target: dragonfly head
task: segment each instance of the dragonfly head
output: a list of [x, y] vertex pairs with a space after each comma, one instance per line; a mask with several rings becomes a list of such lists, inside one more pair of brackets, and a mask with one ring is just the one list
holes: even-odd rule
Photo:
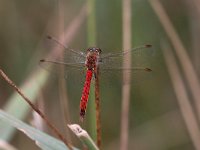
[[96, 47], [91, 47], [87, 49], [87, 52], [93, 54], [100, 54], [101, 53], [101, 49]]

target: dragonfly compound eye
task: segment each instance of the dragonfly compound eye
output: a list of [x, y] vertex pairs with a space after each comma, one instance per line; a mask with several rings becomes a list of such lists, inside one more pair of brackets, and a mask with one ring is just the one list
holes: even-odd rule
[[87, 50], [88, 52], [92, 52], [92, 48], [88, 48]]
[[98, 52], [101, 53], [101, 49], [99, 48], [98, 47]]

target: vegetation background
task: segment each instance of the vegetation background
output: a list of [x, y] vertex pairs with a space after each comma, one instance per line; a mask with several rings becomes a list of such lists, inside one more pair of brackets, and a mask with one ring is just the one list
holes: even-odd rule
[[[169, 37], [171, 30], [167, 30], [164, 26], [169, 27], [167, 22], [161, 23], [162, 19], [166, 21], [165, 17], [157, 17], [163, 13], [154, 11], [160, 6], [155, 4], [160, 3], [168, 16], [171, 23], [180, 40], [183, 45], [195, 71], [195, 74], [198, 80], [200, 71], [199, 58], [200, 54], [199, 47], [200, 23], [199, 25], [200, 10], [200, 3], [195, 0], [159, 0], [131, 0], [131, 7], [132, 47], [147, 44], [154, 45], [147, 57], [146, 54], [138, 55], [139, 59], [144, 58], [145, 64], [153, 70], [149, 75], [140, 75], [132, 80], [131, 91], [129, 118], [129, 149], [147, 150], [185, 150], [198, 149], [199, 147], [195, 140], [195, 132], [190, 133], [194, 126], [188, 124], [187, 117], [188, 111], [184, 103], [182, 103], [184, 98], [180, 96], [182, 92], [187, 94], [188, 100], [194, 113], [194, 118], [198, 118], [198, 109], [192, 87], [199, 87], [198, 81], [195, 85], [187, 80], [194, 77], [186, 74], [190, 72], [190, 66], [188, 69], [187, 60], [180, 61], [180, 55], [175, 51], [181, 47], [174, 45], [180, 43], [173, 39], [174, 35]], [[74, 75], [71, 79], [65, 80], [50, 75], [46, 78], [43, 85], [37, 80], [34, 81], [34, 77], [39, 72], [46, 72], [39, 65], [39, 60], [46, 57], [51, 51], [53, 41], [46, 40], [46, 35], [51, 35], [59, 39], [61, 34], [70, 26], [73, 21], [79, 14], [86, 1], [76, 0], [57, 1], [51, 0], [37, 0], [31, 1], [22, 0], [18, 1], [0, 1], [0, 68], [4, 70], [9, 77], [18, 85], [35, 84], [41, 85], [40, 90], [35, 93], [34, 101], [37, 105], [64, 134], [73, 141], [73, 145], [77, 147], [81, 147], [79, 140], [70, 132], [66, 128], [66, 122], [63, 121], [63, 111], [67, 113], [67, 120], [71, 123], [80, 123], [94, 138], [94, 127], [92, 123], [93, 107], [89, 105], [84, 123], [79, 122], [79, 104], [83, 82], [78, 76]], [[88, 45], [88, 36], [91, 30], [87, 28], [87, 17], [82, 17], [83, 21], [73, 34], [68, 36], [68, 41], [67, 45], [71, 48], [85, 51], [90, 46], [96, 46], [101, 48], [103, 53], [114, 52], [118, 52], [122, 50], [122, 0], [96, 0], [94, 9], [91, 13], [95, 15], [96, 29], [96, 45]], [[113, 74], [106, 78], [102, 78], [101, 87], [101, 112], [102, 134], [102, 149], [109, 150], [119, 148], [120, 142], [121, 108], [122, 98], [122, 81], [121, 74], [115, 77]], [[9, 87], [5, 81], [0, 80], [0, 108], [8, 112], [12, 109], [13, 114], [19, 114], [18, 118], [26, 122], [35, 124], [37, 128], [53, 135], [40, 118], [33, 113], [26, 103], [21, 102], [16, 105], [11, 100], [11, 96], [14, 91]], [[16, 148], [22, 150], [34, 150], [39, 149], [33, 142], [22, 133], [17, 131], [6, 138]], [[182, 76], [174, 79], [174, 77], [169, 68], [175, 66], [169, 64], [169, 59], [173, 57], [175, 53], [175, 63], [180, 69], [174, 69]], [[62, 108], [63, 101], [67, 101], [68, 107]], [[28, 90], [32, 91], [35, 88], [31, 85]], [[183, 85], [178, 84], [179, 79], [185, 84]], [[195, 120], [199, 128], [199, 119], [195, 119]], [[172, 57], [165, 57], [170, 55], [173, 49]], [[185, 92], [179, 90], [183, 88], [185, 88]], [[84, 78], [84, 74], [81, 74], [82, 78]], [[1, 127], [0, 132], [4, 131]]]

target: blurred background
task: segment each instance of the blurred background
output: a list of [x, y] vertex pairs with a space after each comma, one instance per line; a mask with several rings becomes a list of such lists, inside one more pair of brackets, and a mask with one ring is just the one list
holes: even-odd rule
[[[148, 50], [137, 55], [133, 55], [133, 67], [135, 62], [139, 61], [138, 66], [148, 67], [154, 70], [150, 73], [136, 73], [132, 75], [131, 88], [131, 95], [129, 107], [129, 128], [128, 149], [149, 150], [185, 150], [200, 149], [198, 142], [199, 136], [199, 116], [198, 102], [200, 63], [199, 37], [200, 33], [200, 3], [196, 0], [159, 0], [131, 0], [131, 7], [132, 47], [136, 47], [144, 44], [150, 44], [154, 46]], [[120, 52], [123, 48], [122, 35], [123, 37], [122, 24], [122, 0], [96, 0], [92, 13], [95, 17], [96, 29], [95, 28], [96, 40], [95, 45], [89, 45], [88, 37], [94, 29], [88, 29], [88, 22], [85, 9], [86, 1], [76, 0], [57, 1], [49, 0], [37, 0], [31, 1], [22, 0], [18, 1], [0, 1], [0, 67], [25, 93], [48, 117], [76, 147], [82, 148], [81, 143], [71, 132], [66, 129], [67, 123], [78, 123], [94, 137], [93, 133], [92, 118], [94, 111], [93, 106], [89, 104], [84, 123], [79, 123], [79, 104], [85, 75], [81, 73], [77, 72], [65, 80], [59, 72], [54, 76], [55, 72], [47, 71], [39, 65], [39, 60], [50, 56], [55, 58], [60, 48], [55, 48], [56, 42], [46, 39], [46, 35], [50, 35], [58, 39], [71, 48], [84, 51], [89, 47], [94, 46], [100, 47], [104, 53]], [[120, 72], [116, 77], [114, 72], [109, 72], [110, 75], [101, 78], [100, 86], [102, 137], [102, 149], [108, 150], [115, 149], [119, 149], [120, 141], [120, 136], [122, 93], [122, 76]], [[53, 134], [37, 115], [35, 115], [27, 104], [21, 100], [17, 101], [13, 100], [14, 92], [5, 81], [0, 80], [0, 108], [14, 115], [21, 120], [31, 124], [53, 136]], [[8, 135], [0, 133], [1, 138], [4, 139], [17, 149], [24, 150], [29, 149], [35, 150], [39, 149], [33, 142], [22, 133], [17, 131], [8, 134]], [[91, 96], [89, 100], [91, 101], [94, 94], [91, 90]]]

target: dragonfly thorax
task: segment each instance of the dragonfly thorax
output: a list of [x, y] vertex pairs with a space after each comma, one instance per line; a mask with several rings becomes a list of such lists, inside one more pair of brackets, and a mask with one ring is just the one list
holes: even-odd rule
[[100, 48], [92, 47], [87, 49], [87, 54], [85, 63], [86, 67], [90, 70], [95, 70], [96, 66], [97, 66], [97, 62], [99, 59], [99, 54], [101, 53], [101, 49]]

